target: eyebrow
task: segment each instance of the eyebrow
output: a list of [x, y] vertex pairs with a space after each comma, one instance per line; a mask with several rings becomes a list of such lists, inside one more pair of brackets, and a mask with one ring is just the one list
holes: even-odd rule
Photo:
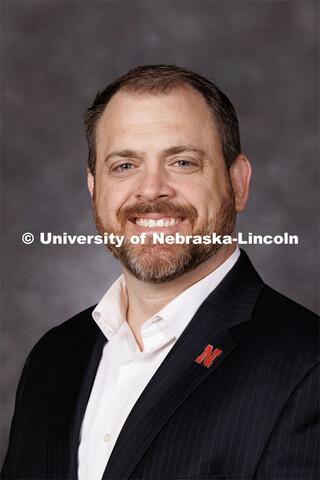
[[205, 156], [205, 152], [199, 149], [192, 146], [187, 145], [183, 145], [181, 146], [175, 146], [168, 149], [164, 151], [166, 155], [173, 155], [181, 153], [195, 153], [200, 156], [203, 157]]
[[129, 158], [137, 158], [141, 157], [141, 152], [139, 152], [131, 150], [125, 149], [127, 150], [115, 151], [114, 151], [107, 155], [106, 156], [104, 161], [105, 161], [106, 164], [110, 159], [114, 157]]
[[[168, 156], [183, 153], [195, 153], [201, 157], [205, 157], [205, 152], [199, 149], [192, 146], [186, 145], [179, 146], [174, 146], [167, 149], [163, 151], [163, 155]], [[105, 157], [105, 163], [107, 163], [110, 159], [114, 157], [127, 158], [135, 158], [137, 159], [143, 157], [143, 152], [136, 151], [127, 149], [123, 150], [117, 151], [112, 152]]]

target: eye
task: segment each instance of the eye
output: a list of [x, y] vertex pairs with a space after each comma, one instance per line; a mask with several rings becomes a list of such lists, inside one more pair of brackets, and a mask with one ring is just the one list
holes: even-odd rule
[[129, 170], [134, 167], [133, 166], [132, 163], [122, 163], [122, 164], [117, 166], [115, 169], [115, 170], [126, 171], [124, 170]]
[[187, 174], [188, 173], [192, 173], [198, 170], [199, 168], [199, 163], [197, 160], [189, 159], [191, 160], [186, 159], [182, 159], [178, 160], [176, 159], [170, 164], [177, 173], [183, 173]]
[[115, 164], [111, 166], [110, 171], [111, 174], [116, 177], [121, 178], [126, 178], [131, 176], [136, 170], [136, 166], [135, 164], [130, 162], [131, 161], [128, 161], [120, 163], [115, 163]]
[[180, 167], [188, 167], [193, 165], [193, 163], [189, 161], [185, 160], [179, 160], [174, 163], [174, 165], [178, 165]]

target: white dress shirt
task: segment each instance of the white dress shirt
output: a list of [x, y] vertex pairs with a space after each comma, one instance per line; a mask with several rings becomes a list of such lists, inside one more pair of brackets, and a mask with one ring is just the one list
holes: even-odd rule
[[78, 480], [101, 480], [104, 471], [117, 439], [126, 420], [135, 403], [160, 365], [209, 293], [217, 286], [237, 261], [241, 251], [237, 248], [232, 255], [217, 269], [184, 291], [155, 315], [146, 321], [141, 328], [144, 350], [140, 350], [131, 329], [126, 321], [128, 302], [125, 282], [123, 275], [114, 283], [99, 303], [93, 312], [94, 319], [108, 340], [104, 348], [82, 424], [78, 457]]

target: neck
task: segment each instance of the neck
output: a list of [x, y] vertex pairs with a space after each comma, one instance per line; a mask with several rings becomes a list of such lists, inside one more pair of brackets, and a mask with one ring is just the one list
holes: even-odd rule
[[225, 245], [218, 250], [211, 258], [193, 270], [172, 281], [156, 284], [144, 282], [134, 277], [129, 271], [122, 267], [123, 273], [125, 278], [128, 297], [128, 302], [127, 321], [131, 328], [134, 334], [140, 349], [143, 350], [143, 343], [141, 335], [141, 327], [143, 323], [158, 312], [185, 290], [215, 270], [226, 261], [235, 249], [235, 245]]

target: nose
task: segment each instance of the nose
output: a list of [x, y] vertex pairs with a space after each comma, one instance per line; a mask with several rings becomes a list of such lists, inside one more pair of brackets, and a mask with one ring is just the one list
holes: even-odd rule
[[148, 202], [152, 202], [171, 199], [175, 193], [173, 187], [169, 185], [167, 173], [163, 169], [159, 168], [150, 168], [143, 173], [140, 183], [136, 191], [135, 195], [138, 200], [141, 201], [143, 200]]

